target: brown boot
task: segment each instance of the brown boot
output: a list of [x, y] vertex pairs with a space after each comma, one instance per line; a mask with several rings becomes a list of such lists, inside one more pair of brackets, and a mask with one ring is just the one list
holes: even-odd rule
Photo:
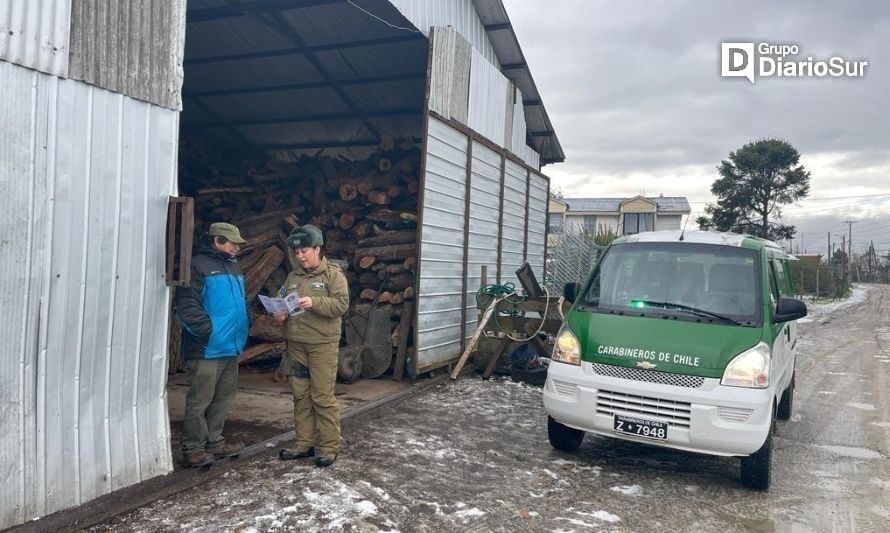
[[188, 454], [184, 454], [182, 462], [185, 467], [206, 467], [212, 465], [214, 461], [214, 456], [205, 452], [204, 450], [197, 450]]
[[244, 443], [237, 442], [226, 444], [221, 447], [206, 451], [211, 454], [217, 459], [232, 457], [238, 457], [243, 451], [245, 447]]

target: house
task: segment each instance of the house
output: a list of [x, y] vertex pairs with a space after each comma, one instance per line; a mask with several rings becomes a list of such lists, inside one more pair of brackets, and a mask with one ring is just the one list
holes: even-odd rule
[[574, 198], [550, 199], [549, 224], [548, 234], [553, 235], [562, 233], [567, 230], [593, 234], [599, 231], [612, 231], [619, 235], [628, 235], [645, 231], [681, 229], [684, 216], [690, 216], [691, 210], [686, 197], [644, 197], [639, 195], [631, 198]]

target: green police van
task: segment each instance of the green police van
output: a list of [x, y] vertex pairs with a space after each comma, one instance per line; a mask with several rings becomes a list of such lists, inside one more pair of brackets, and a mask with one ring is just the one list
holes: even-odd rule
[[580, 445], [585, 432], [695, 452], [741, 458], [742, 484], [762, 491], [769, 488], [773, 422], [791, 417], [795, 378], [796, 319], [806, 316], [806, 305], [795, 298], [786, 252], [768, 240], [733, 233], [658, 231], [618, 238], [604, 251], [589, 278], [582, 285], [567, 284], [564, 297], [573, 303], [557, 336], [544, 390], [550, 443], [557, 449], [574, 452]]

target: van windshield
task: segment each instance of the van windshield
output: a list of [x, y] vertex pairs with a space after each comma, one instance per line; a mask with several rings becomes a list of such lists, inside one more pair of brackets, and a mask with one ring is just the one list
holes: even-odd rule
[[695, 316], [749, 325], [760, 324], [760, 302], [759, 261], [755, 251], [731, 246], [687, 243], [657, 243], [637, 242], [611, 246], [594, 272], [586, 288], [583, 298], [578, 301], [579, 307], [594, 310], [626, 312], [636, 314]]

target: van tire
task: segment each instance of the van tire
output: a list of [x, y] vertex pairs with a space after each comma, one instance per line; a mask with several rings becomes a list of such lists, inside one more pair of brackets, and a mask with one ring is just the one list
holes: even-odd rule
[[543, 387], [546, 381], [548, 366], [542, 362], [539, 366], [529, 369], [520, 368], [514, 365], [511, 365], [510, 375], [512, 381], [525, 383], [532, 386]]
[[770, 430], [763, 445], [753, 454], [749, 456], [741, 458], [740, 472], [742, 485], [752, 490], [767, 491], [771, 483], [771, 464], [772, 436], [774, 425], [771, 425]]
[[552, 417], [548, 416], [548, 435], [551, 446], [559, 450], [566, 452], [574, 452], [579, 448], [584, 436], [584, 431], [566, 426], [554, 420]]
[[776, 418], [779, 420], [786, 421], [790, 419], [792, 415], [795, 384], [795, 375], [793, 372], [791, 381], [789, 385], [782, 394], [776, 413]]

